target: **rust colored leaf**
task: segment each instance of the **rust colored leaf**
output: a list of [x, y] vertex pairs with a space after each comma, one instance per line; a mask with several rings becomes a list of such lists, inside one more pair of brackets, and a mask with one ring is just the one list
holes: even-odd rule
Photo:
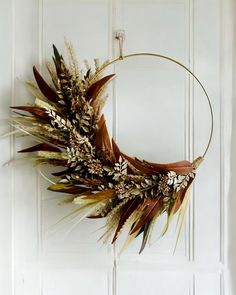
[[140, 246], [139, 254], [143, 253], [142, 252], [145, 248], [146, 244], [148, 240], [148, 238], [150, 234], [151, 225], [152, 219], [150, 219], [143, 227], [143, 235], [141, 247]]
[[177, 173], [178, 174], [182, 174], [184, 175], [189, 173], [193, 171], [193, 164], [187, 161], [183, 161], [174, 163], [164, 164], [160, 164], [152, 163], [141, 161], [137, 158], [133, 158], [123, 153], [120, 154], [130, 163], [130, 164], [141, 172], [147, 175], [151, 175], [159, 173], [173, 171]]
[[112, 143], [113, 153], [117, 162], [118, 162], [119, 159], [122, 153], [121, 152], [118, 146], [112, 137]]
[[99, 121], [97, 130], [95, 136], [94, 142], [94, 146], [99, 150], [101, 150], [103, 146], [103, 140], [104, 142], [103, 135], [105, 134], [103, 134], [105, 130], [104, 126], [105, 124], [105, 120], [104, 115], [102, 115]]
[[60, 152], [62, 151], [58, 148], [54, 146], [50, 145], [46, 143], [40, 143], [42, 144], [38, 144], [29, 148], [28, 148], [18, 151], [20, 153], [30, 152], [41, 151], [59, 152]]
[[45, 109], [39, 107], [31, 106], [14, 106], [10, 108], [15, 109], [16, 109], [28, 112], [35, 116], [36, 117], [47, 121], [51, 121], [45, 110]]
[[100, 120], [99, 127], [99, 128], [96, 133], [94, 142], [94, 146], [96, 147], [98, 151], [101, 151], [103, 155], [105, 160], [110, 160], [108, 161], [114, 162], [114, 157], [112, 148], [110, 140], [108, 131], [106, 125], [105, 119], [103, 114]]
[[139, 198], [134, 198], [136, 199], [131, 200], [123, 206], [123, 211], [122, 211], [118, 225], [113, 238], [112, 242], [113, 244], [116, 240], [121, 229], [133, 212], [142, 204], [143, 200]]
[[151, 220], [160, 209], [161, 205], [161, 200], [159, 199], [157, 200], [149, 198], [147, 200], [146, 198], [143, 205], [144, 209], [144, 210], [142, 215], [139, 220], [139, 221], [134, 227], [130, 233], [131, 234], [135, 233], [138, 230], [142, 228], [145, 224]]
[[91, 102], [95, 101], [103, 87], [109, 82], [111, 81], [111, 80], [115, 75], [116, 74], [113, 74], [106, 76], [102, 78], [96, 82], [91, 85], [88, 89], [85, 96], [86, 100], [89, 101], [91, 100]]
[[163, 164], [152, 163], [145, 161], [146, 162], [142, 162], [145, 166], [151, 168], [156, 173], [166, 172], [173, 171], [177, 173], [178, 174], [182, 174], [182, 175], [190, 173], [193, 171], [193, 164], [188, 161], [182, 161], [173, 163]]
[[33, 72], [37, 83], [39, 88], [46, 98], [50, 101], [54, 102], [58, 102], [60, 100], [57, 94], [45, 81], [42, 77], [37, 70], [35, 66], [33, 68]]
[[182, 161], [174, 163], [165, 164], [161, 164], [153, 163], [145, 161], [140, 161], [139, 159], [131, 157], [121, 152], [114, 140], [112, 138], [112, 142], [113, 152], [115, 156], [116, 160], [118, 160], [120, 156], [124, 157], [131, 165], [141, 172], [147, 175], [152, 175], [158, 173], [173, 171], [177, 173], [178, 174], [187, 174], [193, 171], [193, 164], [188, 161]]
[[151, 167], [147, 166], [142, 162], [123, 153], [121, 153], [121, 156], [127, 160], [132, 166], [141, 172], [147, 175], [151, 175], [155, 174], [155, 170]]

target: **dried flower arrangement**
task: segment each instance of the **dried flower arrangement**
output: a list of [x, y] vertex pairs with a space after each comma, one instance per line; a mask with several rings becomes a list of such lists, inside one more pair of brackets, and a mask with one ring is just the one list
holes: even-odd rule
[[144, 249], [156, 220], [161, 214], [166, 213], [168, 219], [161, 235], [164, 235], [173, 216], [178, 211], [180, 215], [179, 222], [180, 228], [187, 205], [189, 189], [195, 177], [195, 170], [202, 159], [201, 157], [192, 163], [185, 161], [169, 164], [157, 164], [131, 157], [121, 152], [114, 140], [110, 140], [102, 110], [106, 100], [105, 89], [115, 75], [101, 76], [108, 62], [101, 65], [95, 59], [95, 71], [86, 63], [87, 71], [82, 71], [78, 66], [71, 44], [67, 43], [69, 62], [68, 65], [55, 46], [53, 46], [54, 53], [53, 60], [55, 67], [48, 63], [47, 67], [52, 80], [52, 86], [46, 83], [35, 67], [33, 69], [34, 76], [37, 83], [30, 81], [26, 82], [27, 86], [36, 98], [33, 105], [12, 107], [16, 114], [13, 119], [15, 128], [39, 141], [39, 144], [20, 151], [22, 153], [34, 153], [37, 165], [46, 164], [63, 167], [62, 171], [52, 174], [58, 181], [49, 186], [49, 190], [67, 194], [65, 201], [79, 205], [70, 215], [77, 215], [83, 211], [87, 212], [87, 218], [106, 218], [106, 230], [102, 238], [106, 241], [110, 239], [114, 243], [124, 228], [128, 229], [128, 236], [124, 246], [126, 247], [131, 241], [141, 234], [143, 235], [140, 253]]

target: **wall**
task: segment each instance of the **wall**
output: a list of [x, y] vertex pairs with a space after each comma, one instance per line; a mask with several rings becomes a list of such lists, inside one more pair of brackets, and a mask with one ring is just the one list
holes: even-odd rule
[[[43, 61], [52, 55], [51, 46], [54, 42], [62, 51], [64, 35], [74, 43], [80, 62], [85, 58], [91, 61], [95, 56], [103, 60], [117, 56], [118, 52], [114, 34], [116, 29], [124, 29], [126, 33], [124, 52], [157, 52], [177, 59], [191, 69], [205, 84], [213, 103], [215, 123], [213, 142], [204, 162], [198, 171], [186, 220], [175, 255], [173, 251], [176, 236], [174, 223], [164, 239], [158, 239], [163, 219], [158, 223], [153, 236], [153, 244], [140, 257], [137, 253], [140, 240], [131, 246], [119, 259], [117, 269], [113, 265], [113, 260], [117, 253], [116, 248], [96, 242], [102, 232], [96, 230], [103, 225], [102, 221], [95, 224], [88, 219], [72, 229], [73, 223], [54, 224], [72, 210], [74, 206], [58, 206], [58, 195], [46, 191], [47, 184], [36, 171], [31, 162], [20, 161], [16, 151], [28, 145], [30, 141], [12, 137], [1, 138], [0, 165], [17, 158], [14, 164], [0, 168], [0, 196], [2, 204], [0, 211], [1, 252], [0, 257], [0, 294], [28, 295], [101, 294], [179, 294], [212, 295], [229, 294], [228, 273], [228, 245], [227, 202], [229, 186], [229, 166], [232, 94], [232, 29], [231, 2], [220, 0], [146, 0], [113, 1], [105, 0], [67, 0], [18, 0], [6, 1], [1, 0], [0, 5], [1, 25], [0, 68], [0, 102], [1, 134], [9, 131], [7, 120], [10, 105], [26, 104], [31, 98], [21, 81], [32, 78], [32, 64], [44, 71]], [[110, 98], [105, 110], [110, 132], [125, 152], [156, 162], [178, 161], [184, 158], [192, 160], [202, 154], [208, 138], [210, 125], [208, 109], [203, 93], [189, 76], [174, 65], [165, 61], [151, 58], [137, 58], [121, 62], [110, 70], [117, 72], [117, 78], [109, 92]]]

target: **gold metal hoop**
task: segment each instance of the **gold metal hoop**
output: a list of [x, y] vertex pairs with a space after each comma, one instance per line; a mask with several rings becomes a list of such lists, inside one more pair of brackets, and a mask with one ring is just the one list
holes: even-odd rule
[[171, 62], [176, 64], [185, 70], [191, 75], [201, 88], [203, 91], [207, 100], [209, 108], [211, 119], [211, 125], [210, 129], [209, 138], [205, 149], [203, 154], [200, 158], [203, 160], [209, 149], [212, 140], [213, 134], [214, 124], [214, 120], [213, 109], [210, 97], [202, 83], [194, 73], [188, 68], [183, 64], [177, 60], [168, 56], [163, 55], [154, 53], [143, 52], [141, 53], [134, 53], [125, 55], [123, 54], [123, 50], [124, 34], [119, 32], [118, 33], [115, 39], [118, 39], [119, 43], [119, 53], [120, 53], [119, 57], [112, 60], [107, 63], [102, 70], [103, 70], [109, 66], [116, 63], [117, 62], [121, 62], [126, 59], [128, 58], [140, 56], [147, 56], [156, 57], [167, 60]]

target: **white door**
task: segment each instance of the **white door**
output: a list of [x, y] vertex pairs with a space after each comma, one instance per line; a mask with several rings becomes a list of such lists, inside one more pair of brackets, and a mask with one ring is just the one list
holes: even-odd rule
[[[126, 37], [124, 45], [124, 53], [145, 52], [159, 53], [177, 59], [193, 71], [205, 85], [211, 97], [214, 110], [214, 134], [212, 144], [204, 162], [198, 170], [186, 222], [174, 256], [173, 251], [176, 236], [174, 223], [164, 238], [158, 239], [163, 219], [158, 223], [153, 235], [153, 245], [138, 256], [139, 240], [135, 243], [121, 256], [115, 270], [113, 264], [116, 251], [109, 245], [105, 246], [97, 241], [102, 231], [95, 231], [104, 223], [86, 220], [69, 232], [72, 224], [62, 223], [53, 228], [55, 223], [72, 210], [74, 206], [58, 206], [57, 195], [46, 190], [48, 184], [37, 172], [31, 161], [15, 161], [12, 165], [0, 167], [0, 237], [0, 295], [91, 295], [161, 294], [166, 295], [219, 295], [228, 294], [227, 235], [227, 195], [229, 187], [229, 169], [231, 109], [231, 68], [232, 54], [231, 9], [229, 0], [86, 0], [0, 0], [0, 74], [0, 130], [2, 135], [10, 130], [6, 118], [10, 116], [9, 106], [27, 104], [31, 99], [22, 82], [32, 78], [32, 68], [34, 64], [44, 72], [43, 62], [52, 56], [52, 43], [63, 51], [64, 36], [74, 44], [80, 62], [98, 57], [102, 60], [116, 57], [118, 53], [117, 42], [114, 38], [114, 32], [118, 29], [125, 30]], [[113, 69], [117, 74], [105, 112], [110, 130], [123, 152], [156, 162], [170, 162], [185, 159], [191, 160], [201, 155], [207, 142], [210, 128], [210, 117], [206, 100], [201, 90], [185, 72], [172, 63], [149, 57], [136, 58], [118, 63]], [[13, 137], [1, 138], [0, 165], [19, 157], [15, 152], [32, 142]]]

